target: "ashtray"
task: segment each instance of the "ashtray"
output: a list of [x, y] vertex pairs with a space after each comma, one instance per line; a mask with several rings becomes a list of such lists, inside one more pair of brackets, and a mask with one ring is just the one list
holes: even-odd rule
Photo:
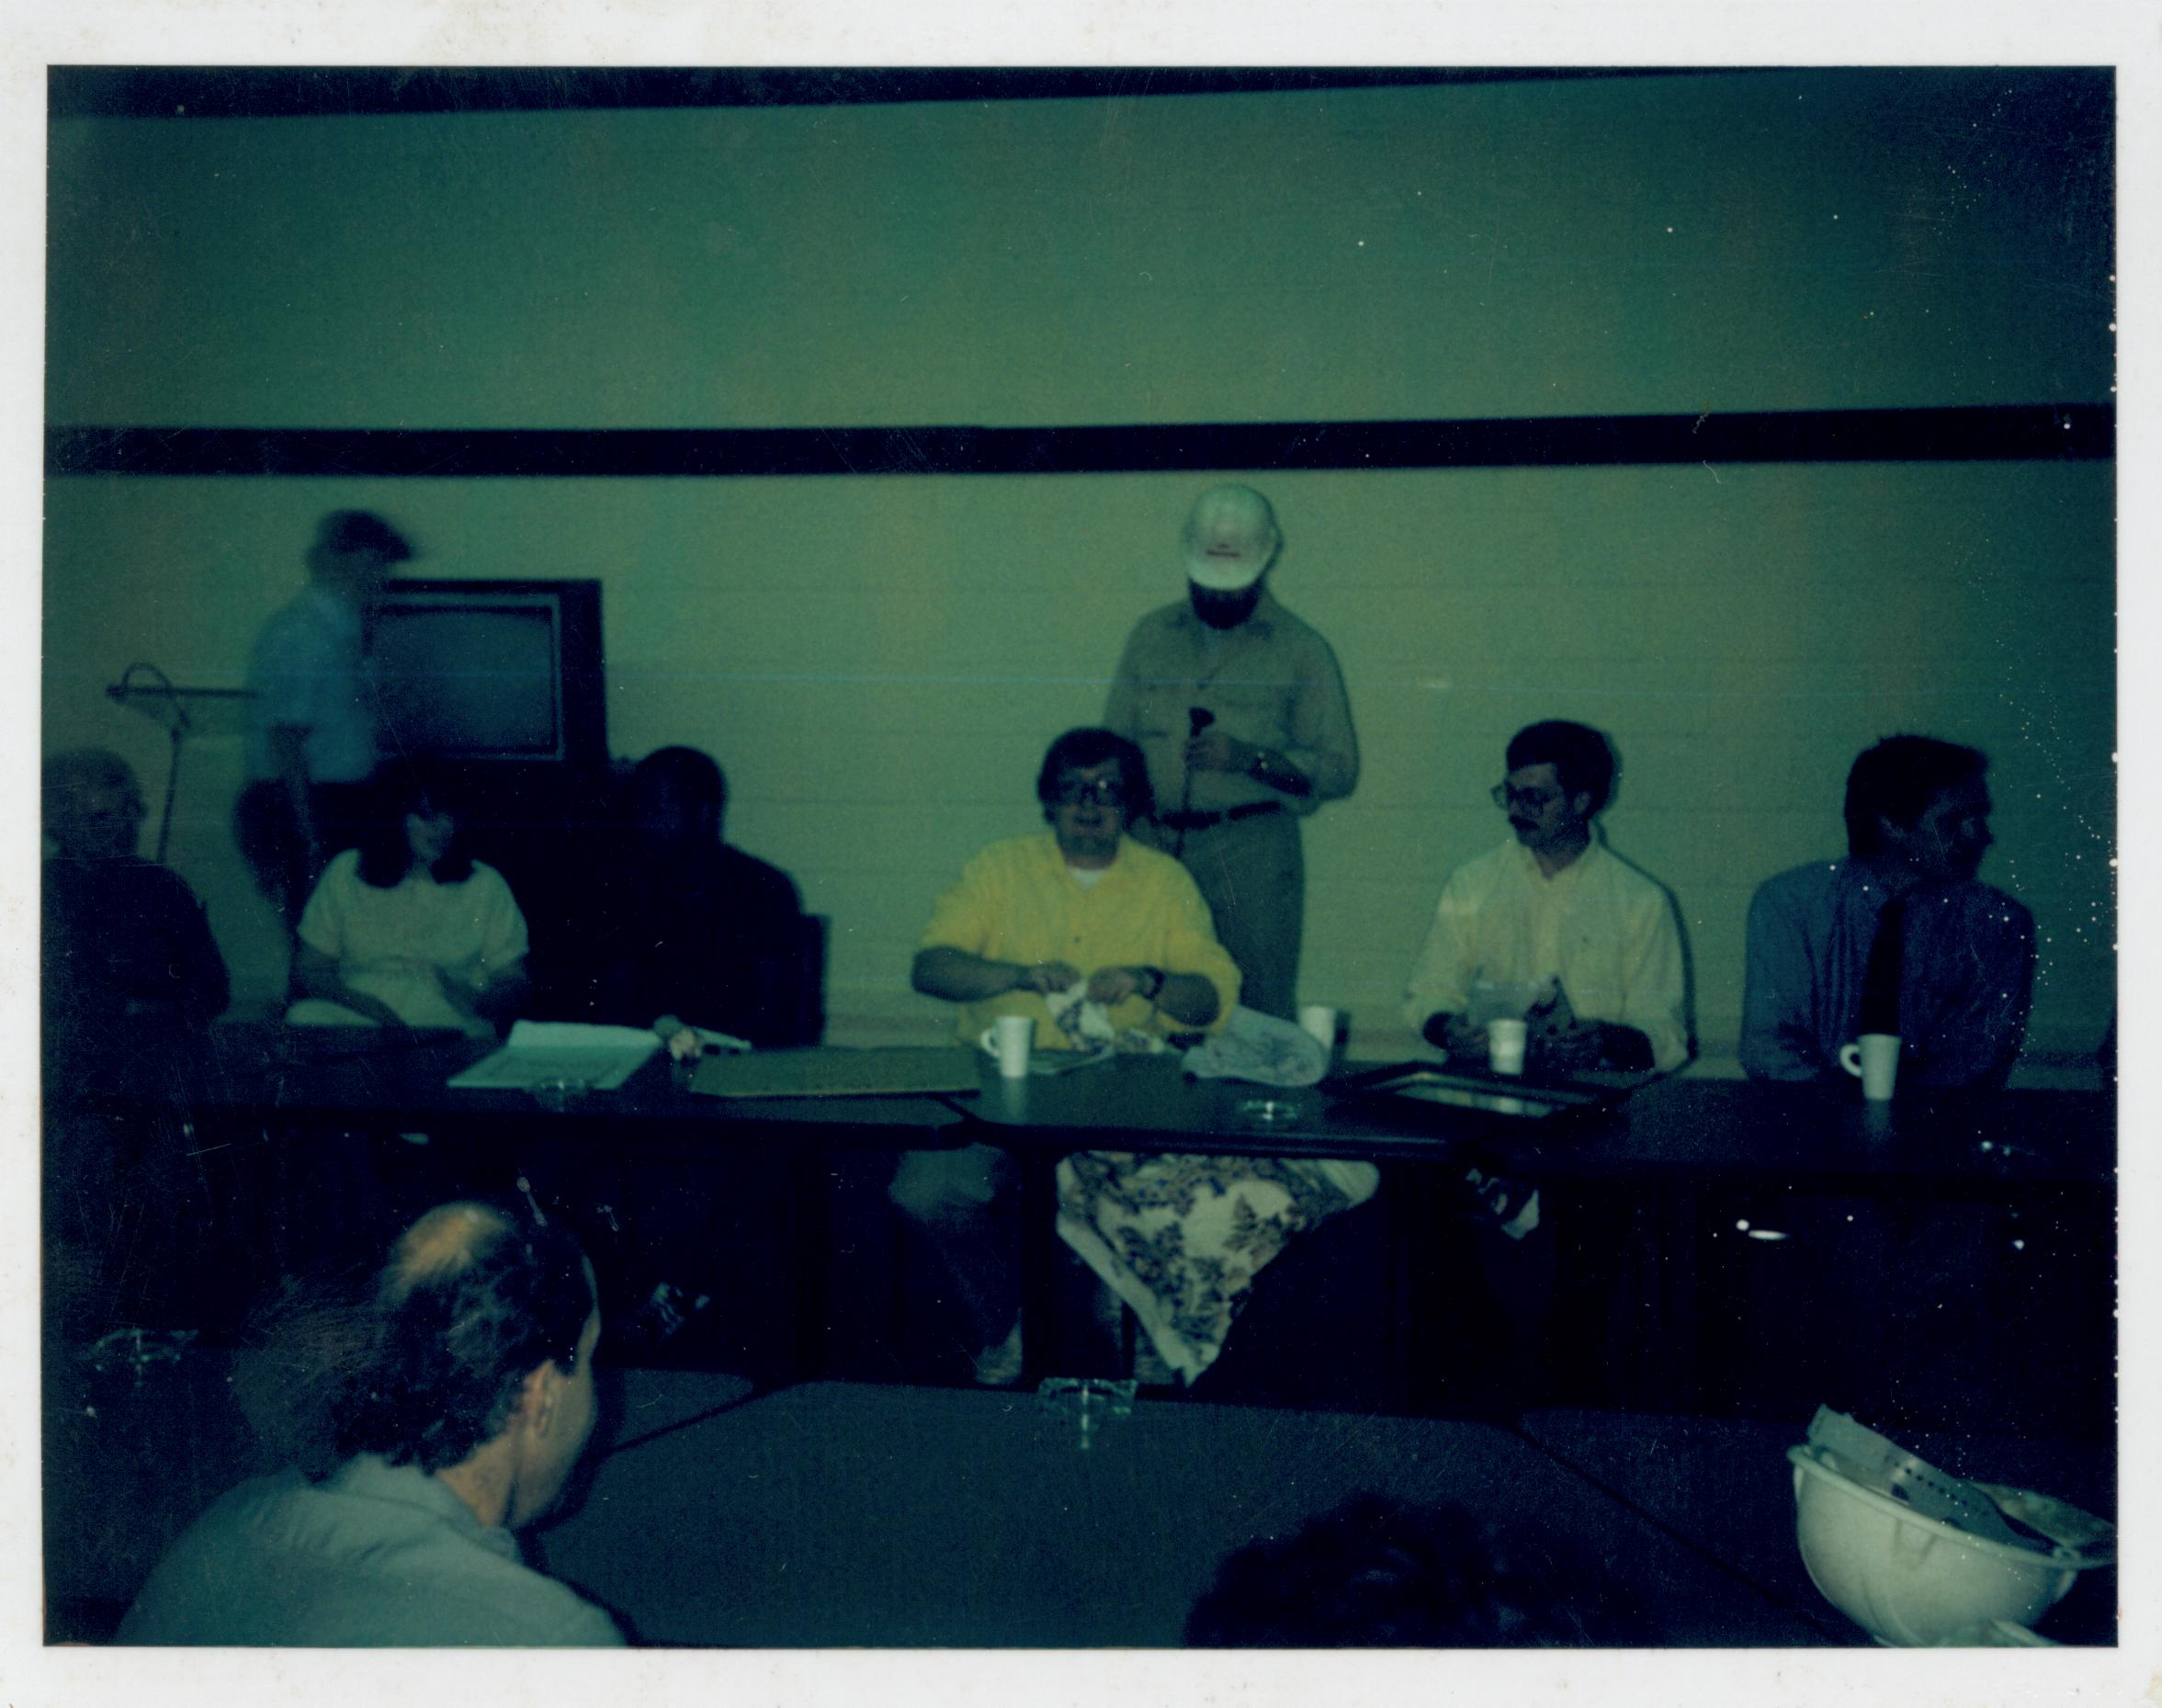
[[1071, 1416], [1078, 1426], [1074, 1442], [1080, 1451], [1090, 1451], [1094, 1431], [1101, 1423], [1130, 1418], [1138, 1385], [1135, 1380], [1081, 1377], [1049, 1377], [1043, 1380], [1038, 1388], [1039, 1404], [1047, 1411]]

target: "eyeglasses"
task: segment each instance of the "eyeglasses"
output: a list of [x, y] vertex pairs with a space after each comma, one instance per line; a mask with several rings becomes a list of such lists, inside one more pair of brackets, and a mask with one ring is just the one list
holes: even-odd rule
[[1108, 807], [1123, 807], [1126, 803], [1124, 782], [1115, 778], [1101, 778], [1087, 782], [1070, 781], [1058, 785], [1053, 793], [1054, 803], [1063, 806], [1091, 804]]
[[1507, 809], [1513, 806], [1534, 814], [1539, 813], [1563, 797], [1558, 790], [1536, 789], [1517, 789], [1505, 783], [1494, 785], [1490, 792], [1490, 797], [1497, 808]]

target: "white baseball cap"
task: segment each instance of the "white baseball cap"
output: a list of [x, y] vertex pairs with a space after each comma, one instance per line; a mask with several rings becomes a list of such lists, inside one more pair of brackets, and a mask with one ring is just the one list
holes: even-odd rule
[[1194, 583], [1210, 591], [1237, 592], [1251, 586], [1270, 566], [1281, 547], [1281, 537], [1270, 503], [1258, 492], [1244, 484], [1228, 483], [1207, 490], [1195, 503], [1183, 531], [1183, 555], [1187, 575]]

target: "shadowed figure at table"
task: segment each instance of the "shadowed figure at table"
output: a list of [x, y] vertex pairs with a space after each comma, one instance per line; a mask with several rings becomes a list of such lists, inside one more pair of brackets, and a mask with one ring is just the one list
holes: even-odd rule
[[593, 1365], [602, 1329], [593, 1273], [576, 1242], [563, 1228], [493, 1205], [460, 1202], [431, 1209], [399, 1238], [363, 1303], [304, 1318], [310, 1332], [285, 1344], [281, 1384], [321, 1401], [340, 1463], [318, 1478], [298, 1468], [243, 1484], [220, 1499], [176, 1541], [151, 1575], [118, 1632], [126, 1644], [304, 1646], [617, 1646], [623, 1635], [606, 1613], [523, 1563], [515, 1535], [554, 1508], [592, 1434], [597, 1416]]
[[646, 1027], [665, 1017], [736, 1036], [762, 1048], [816, 1043], [819, 975], [806, 948], [807, 925], [797, 887], [786, 873], [724, 841], [728, 783], [718, 763], [695, 748], [669, 745], [645, 756], [630, 774], [628, 834], [621, 860], [603, 875], [598, 1020]]
[[51, 851], [42, 868], [41, 982], [48, 1049], [64, 1055], [74, 1042], [125, 1019], [199, 1026], [224, 1010], [230, 994], [227, 970], [194, 891], [168, 868], [141, 859], [135, 850], [146, 811], [136, 775], [124, 761], [104, 749], [85, 748], [53, 755], [42, 766], [42, 826]]
[[124, 1318], [141, 1323], [181, 1309], [173, 1279], [187, 1265], [187, 1244], [215, 1206], [175, 1118], [124, 1117], [94, 1106], [114, 1050], [140, 1048], [160, 1035], [189, 1051], [199, 1046], [197, 1032], [227, 1007], [228, 972], [196, 895], [176, 874], [135, 854], [145, 809], [134, 772], [118, 756], [99, 748], [54, 754], [42, 767], [42, 825], [51, 850], [41, 873], [41, 995], [44, 1119], [41, 1182], [49, 1322], [69, 1331], [101, 1329]]
[[[1138, 748], [1107, 730], [1081, 728], [1062, 734], [1045, 753], [1036, 789], [1049, 832], [993, 843], [968, 861], [958, 882], [938, 899], [912, 964], [915, 990], [961, 1005], [955, 1035], [972, 1046], [986, 1024], [1005, 1014], [1029, 1018], [1039, 1051], [1159, 1049], [1166, 1035], [1221, 1030], [1239, 992], [1239, 974], [1216, 938], [1195, 883], [1174, 859], [1129, 839], [1127, 828], [1151, 809], [1147, 773]], [[1140, 1321], [1146, 1352], [1188, 1383], [1213, 1363], [1254, 1277], [1299, 1230], [1372, 1194], [1376, 1176], [1371, 1167], [1217, 1156], [1139, 1156], [1087, 1150], [1058, 1165], [1058, 1233]], [[978, 1381], [1002, 1386], [1021, 1374], [1021, 1334], [1013, 1170], [1003, 1151], [977, 1145], [905, 1156], [889, 1192], [894, 1203], [937, 1244], [965, 1310]]]

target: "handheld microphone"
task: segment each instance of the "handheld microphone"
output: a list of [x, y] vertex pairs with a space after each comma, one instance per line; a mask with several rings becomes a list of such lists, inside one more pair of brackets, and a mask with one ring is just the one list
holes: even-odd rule
[[[1190, 819], [1193, 787], [1193, 773], [1189, 767], [1184, 774], [1178, 818], [1179, 826], [1172, 852], [1174, 858], [1183, 858], [1186, 821]], [[1216, 721], [1215, 714], [1205, 707], [1193, 707], [1189, 708], [1190, 739], [1196, 738]]]

